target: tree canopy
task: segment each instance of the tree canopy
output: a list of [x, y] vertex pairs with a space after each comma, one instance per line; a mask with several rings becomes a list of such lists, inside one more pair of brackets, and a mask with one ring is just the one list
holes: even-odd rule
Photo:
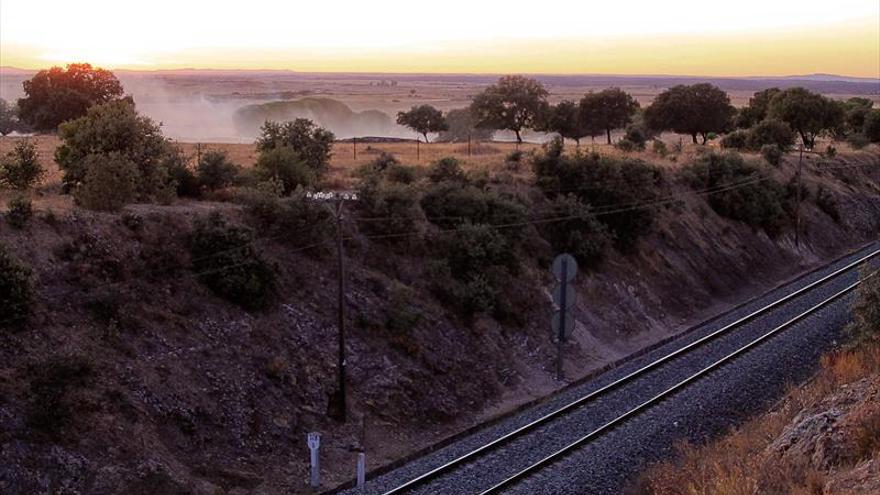
[[519, 75], [502, 76], [497, 83], [489, 86], [482, 92], [475, 96], [471, 105], [471, 110], [476, 122], [476, 126], [482, 128], [513, 131], [516, 135], [517, 142], [522, 142], [521, 131], [527, 128], [533, 128], [538, 124], [548, 106], [546, 99], [549, 93], [539, 81]]
[[261, 128], [261, 134], [256, 143], [259, 152], [264, 153], [280, 147], [289, 147], [298, 154], [317, 175], [322, 174], [328, 166], [335, 137], [330, 131], [318, 126], [309, 119], [300, 118], [282, 124], [267, 120]]
[[736, 111], [730, 103], [729, 97], [723, 90], [709, 83], [700, 83], [692, 85], [677, 85], [659, 94], [645, 112], [645, 119], [648, 126], [656, 130], [670, 130], [677, 133], [689, 134], [696, 145], [698, 135], [702, 136], [702, 144], [706, 143], [710, 133], [719, 133], [727, 130]]
[[470, 108], [461, 108], [448, 111], [445, 118], [448, 128], [440, 133], [436, 140], [442, 142], [460, 142], [468, 140], [469, 137], [478, 140], [490, 140], [493, 134], [493, 129], [477, 128], [475, 125], [475, 121], [471, 113]]
[[[586, 128], [595, 128], [605, 131], [608, 144], [611, 144], [611, 130], [623, 128], [632, 121], [632, 116], [639, 108], [639, 104], [632, 96], [618, 88], [609, 88], [597, 93], [591, 92], [586, 94], [580, 101], [580, 110], [581, 120]], [[596, 135], [588, 132], [584, 135]]]
[[742, 108], [736, 116], [736, 128], [747, 128], [752, 127], [766, 118], [770, 102], [775, 95], [781, 92], [780, 88], [772, 87], [770, 88], [756, 92], [750, 99], [748, 105]]
[[579, 104], [571, 101], [565, 100], [550, 108], [541, 126], [541, 130], [558, 133], [561, 137], [575, 140], [578, 146], [581, 138], [590, 135], [590, 131], [581, 117]]
[[768, 111], [768, 116], [788, 123], [791, 128], [800, 135], [803, 145], [808, 149], [812, 149], [817, 136], [823, 133], [837, 128], [841, 125], [843, 117], [843, 109], [837, 103], [830, 99], [801, 87], [787, 89], [774, 96], [770, 103]]
[[427, 144], [428, 140], [428, 132], [437, 133], [447, 130], [449, 127], [441, 111], [430, 105], [425, 104], [423, 105], [414, 106], [407, 112], [402, 111], [397, 114], [397, 123], [407, 127], [423, 135]]
[[23, 82], [25, 97], [18, 100], [19, 118], [39, 131], [55, 131], [61, 123], [85, 115], [89, 107], [122, 98], [124, 88], [112, 72], [99, 68], [94, 68], [89, 64], [69, 64], [65, 70], [59, 67], [39, 71], [32, 79]]

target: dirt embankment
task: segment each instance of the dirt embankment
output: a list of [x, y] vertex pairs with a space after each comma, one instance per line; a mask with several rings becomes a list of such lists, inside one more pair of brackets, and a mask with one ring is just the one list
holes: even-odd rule
[[[356, 449], [365, 448], [372, 466], [387, 462], [558, 387], [551, 376], [554, 347], [549, 337], [550, 300], [533, 296], [553, 285], [545, 267], [535, 260], [519, 273], [521, 320], [515, 324], [482, 317], [469, 324], [454, 316], [432, 293], [421, 251], [355, 237], [349, 241], [348, 341], [351, 417], [343, 426], [327, 418], [329, 397], [335, 387], [335, 263], [330, 249], [300, 251], [278, 239], [263, 239], [258, 246], [279, 272], [280, 300], [269, 310], [250, 314], [212, 295], [193, 275], [187, 243], [193, 219], [219, 208], [236, 223], [248, 222], [246, 214], [230, 204], [182, 201], [170, 206], [134, 205], [123, 216], [74, 210], [58, 215], [43, 210], [23, 232], [0, 226], [2, 242], [34, 271], [39, 302], [28, 328], [0, 333], [0, 491], [7, 493], [57, 492], [114, 493], [274, 493], [304, 491], [308, 472], [305, 433], [322, 431], [327, 486], [352, 476]], [[877, 236], [880, 226], [880, 193], [876, 150], [827, 162], [821, 174], [812, 167], [804, 179], [814, 188], [820, 183], [836, 197], [838, 222], [811, 201], [804, 202], [802, 246], [798, 251], [790, 228], [775, 237], [716, 215], [702, 196], [681, 193], [682, 203], [663, 208], [655, 225], [634, 255], [611, 254], [599, 270], [578, 278], [577, 328], [567, 350], [566, 375], [574, 379]], [[784, 181], [793, 175], [793, 163], [778, 171]]]

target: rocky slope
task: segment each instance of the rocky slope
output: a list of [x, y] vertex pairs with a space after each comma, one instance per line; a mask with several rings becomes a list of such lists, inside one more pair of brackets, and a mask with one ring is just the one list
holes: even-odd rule
[[[239, 207], [226, 203], [182, 201], [172, 206], [136, 205], [119, 215], [79, 211], [57, 214], [42, 210], [24, 231], [0, 226], [1, 243], [34, 271], [38, 303], [28, 326], [0, 330], [0, 491], [6, 493], [271, 493], [304, 491], [307, 474], [306, 432], [323, 431], [326, 486], [352, 476], [356, 449], [365, 448], [374, 467], [558, 387], [551, 377], [554, 346], [548, 335], [550, 279], [544, 254], [523, 265], [511, 294], [517, 321], [500, 321], [483, 315], [468, 323], [455, 315], [431, 292], [423, 247], [393, 246], [357, 235], [354, 225], [347, 225], [349, 265], [347, 308], [351, 419], [343, 425], [327, 418], [329, 398], [335, 388], [335, 263], [330, 246], [305, 251], [289, 240], [265, 235], [258, 247], [277, 269], [280, 289], [278, 300], [268, 311], [247, 312], [211, 294], [194, 275], [188, 241], [194, 220], [219, 209], [236, 225], [252, 222]], [[577, 328], [567, 349], [566, 375], [574, 379], [877, 236], [880, 226], [878, 153], [870, 150], [810, 168], [810, 188], [821, 184], [835, 196], [839, 222], [812, 202], [804, 203], [803, 244], [798, 251], [791, 228], [776, 236], [718, 216], [701, 196], [685, 194], [682, 184], [670, 185], [683, 201], [662, 209], [654, 227], [634, 254], [612, 253], [597, 272], [585, 272], [578, 280]], [[784, 181], [793, 176], [792, 163], [778, 172]]]

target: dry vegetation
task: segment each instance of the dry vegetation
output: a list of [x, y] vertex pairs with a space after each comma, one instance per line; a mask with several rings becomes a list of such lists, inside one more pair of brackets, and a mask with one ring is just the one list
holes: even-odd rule
[[[801, 494], [805, 495], [876, 494], [880, 489], [880, 343], [876, 329], [871, 337], [855, 331], [858, 343], [822, 356], [820, 370], [809, 383], [795, 388], [770, 412], [748, 422], [721, 439], [701, 447], [687, 443], [678, 446], [678, 459], [658, 464], [647, 471], [633, 489], [634, 493], [665, 495], [696, 495]], [[863, 295], [863, 301], [876, 301], [880, 294], [875, 283], [872, 296]], [[871, 311], [856, 305], [857, 312]]]

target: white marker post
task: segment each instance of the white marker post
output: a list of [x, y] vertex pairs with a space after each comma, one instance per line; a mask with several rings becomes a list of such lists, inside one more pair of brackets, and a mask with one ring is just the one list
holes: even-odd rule
[[319, 459], [320, 437], [320, 433], [314, 432], [309, 433], [307, 442], [311, 455], [311, 469], [310, 484], [311, 488], [316, 489], [320, 488], [320, 463]]
[[365, 452], [359, 452], [357, 460], [357, 488], [362, 491], [364, 490], [365, 486], [365, 477], [366, 471]]

